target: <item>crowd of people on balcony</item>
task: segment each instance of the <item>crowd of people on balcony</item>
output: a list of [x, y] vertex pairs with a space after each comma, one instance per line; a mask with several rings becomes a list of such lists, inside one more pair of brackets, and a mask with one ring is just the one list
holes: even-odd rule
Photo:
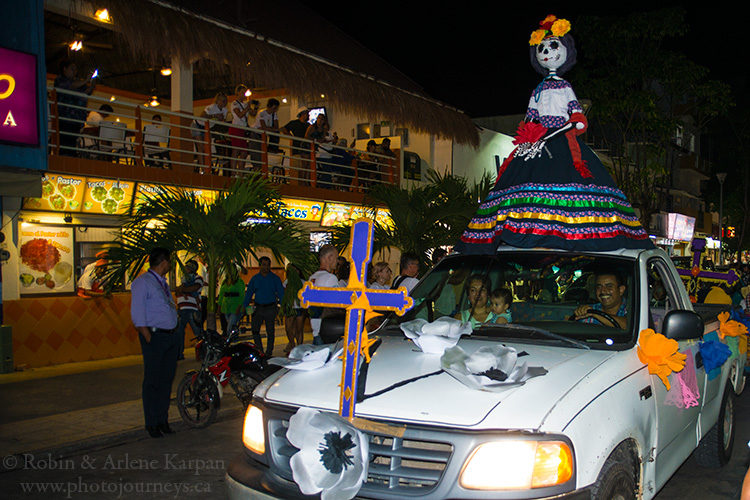
[[[238, 175], [247, 170], [267, 170], [273, 182], [312, 186], [314, 173], [316, 186], [331, 189], [351, 190], [354, 184], [366, 189], [377, 183], [386, 181], [385, 173], [393, 166], [389, 158], [396, 158], [387, 137], [379, 144], [373, 139], [367, 143], [366, 151], [354, 150], [354, 139], [350, 144], [331, 129], [327, 115], [320, 113], [311, 121], [308, 107], [299, 107], [294, 118], [282, 126], [278, 119], [279, 99], [269, 98], [262, 109], [259, 100], [252, 99], [250, 90], [244, 85], [237, 85], [233, 97], [221, 92], [189, 125], [195, 168], [203, 173], [206, 162], [219, 175]], [[56, 99], [59, 154], [116, 161], [135, 155], [134, 141], [127, 140], [136, 136], [136, 131], [127, 129], [123, 122], [110, 120], [114, 112], [111, 104], [103, 103], [93, 110], [88, 107], [88, 99], [95, 87], [95, 78], [78, 80], [76, 63], [64, 60], [54, 84], [55, 88], [73, 92], [57, 92]], [[178, 135], [162, 122], [161, 115], [156, 114], [142, 119], [143, 160], [146, 165], [169, 168], [175, 157], [170, 158], [170, 139]]]

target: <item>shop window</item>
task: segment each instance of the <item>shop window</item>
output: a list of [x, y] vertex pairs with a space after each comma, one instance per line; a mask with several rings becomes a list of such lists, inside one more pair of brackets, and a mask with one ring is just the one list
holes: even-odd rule
[[356, 139], [366, 139], [370, 138], [371, 128], [369, 123], [360, 123], [362, 124], [357, 124], [356, 129]]

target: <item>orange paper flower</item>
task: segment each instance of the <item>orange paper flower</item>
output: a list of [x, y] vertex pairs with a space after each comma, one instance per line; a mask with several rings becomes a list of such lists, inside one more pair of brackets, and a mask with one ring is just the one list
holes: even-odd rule
[[720, 326], [718, 333], [719, 337], [723, 340], [726, 336], [730, 336], [734, 337], [747, 334], [749, 329], [743, 324], [734, 320], [729, 320], [730, 315], [729, 312], [723, 312], [718, 315]]
[[557, 37], [561, 37], [568, 33], [571, 29], [571, 25], [569, 21], [565, 19], [560, 19], [555, 21], [552, 25], [551, 30], [553, 36]]
[[637, 350], [637, 354], [641, 362], [648, 366], [649, 373], [658, 376], [666, 386], [667, 390], [671, 390], [671, 386], [668, 377], [672, 372], [679, 372], [685, 367], [686, 354], [678, 353], [679, 345], [674, 339], [667, 339], [664, 335], [657, 333], [652, 329], [644, 329], [640, 333]]
[[540, 43], [544, 38], [546, 35], [547, 31], [542, 29], [539, 29], [532, 32], [531, 37], [529, 41], [529, 45], [536, 45]]

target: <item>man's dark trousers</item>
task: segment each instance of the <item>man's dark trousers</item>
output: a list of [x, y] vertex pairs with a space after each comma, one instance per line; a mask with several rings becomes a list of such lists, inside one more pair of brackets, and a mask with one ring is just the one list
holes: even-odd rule
[[251, 328], [255, 344], [257, 348], [263, 350], [260, 332], [261, 324], [265, 322], [267, 338], [267, 344], [265, 352], [268, 358], [272, 355], [273, 351], [275, 336], [275, 320], [278, 308], [276, 303], [264, 305], [257, 305], [251, 319]]
[[144, 370], [144, 377], [142, 389], [143, 406], [146, 426], [152, 427], [167, 423], [172, 384], [175, 376], [178, 353], [178, 342], [177, 335], [173, 332], [158, 331], [151, 333], [151, 342], [147, 343], [140, 333], [139, 338], [143, 352]]

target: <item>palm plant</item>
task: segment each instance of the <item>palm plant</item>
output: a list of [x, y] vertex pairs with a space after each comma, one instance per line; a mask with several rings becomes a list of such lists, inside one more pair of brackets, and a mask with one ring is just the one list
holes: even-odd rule
[[[109, 287], [131, 280], [140, 274], [147, 262], [150, 249], [157, 247], [167, 248], [174, 252], [183, 251], [202, 260], [208, 268], [208, 312], [214, 313], [217, 282], [219, 277], [230, 268], [244, 263], [248, 253], [257, 259], [256, 251], [260, 248], [268, 249], [278, 259], [285, 257], [303, 269], [310, 269], [309, 244], [298, 226], [279, 215], [279, 194], [259, 175], [253, 173], [244, 179], [234, 182], [228, 190], [220, 192], [213, 202], [207, 203], [191, 192], [174, 188], [166, 188], [137, 202], [131, 216], [124, 218], [121, 236], [109, 251], [105, 282]], [[249, 217], [261, 215], [271, 223], [251, 224], [247, 222]], [[215, 330], [215, 315], [209, 314], [207, 327]]]
[[[402, 253], [411, 252], [420, 257], [420, 266], [428, 262], [428, 252], [437, 247], [455, 244], [475, 213], [481, 200], [485, 198], [492, 186], [492, 180], [487, 173], [476, 183], [470, 186], [465, 178], [451, 174], [441, 174], [433, 170], [428, 170], [426, 176], [428, 184], [407, 188], [382, 184], [373, 187], [368, 195], [372, 212], [378, 206], [384, 206], [389, 210], [392, 221], [392, 225], [375, 224], [374, 252], [391, 247], [400, 249]], [[345, 247], [349, 241], [349, 227], [339, 226], [333, 229], [332, 242], [340, 249]]]

